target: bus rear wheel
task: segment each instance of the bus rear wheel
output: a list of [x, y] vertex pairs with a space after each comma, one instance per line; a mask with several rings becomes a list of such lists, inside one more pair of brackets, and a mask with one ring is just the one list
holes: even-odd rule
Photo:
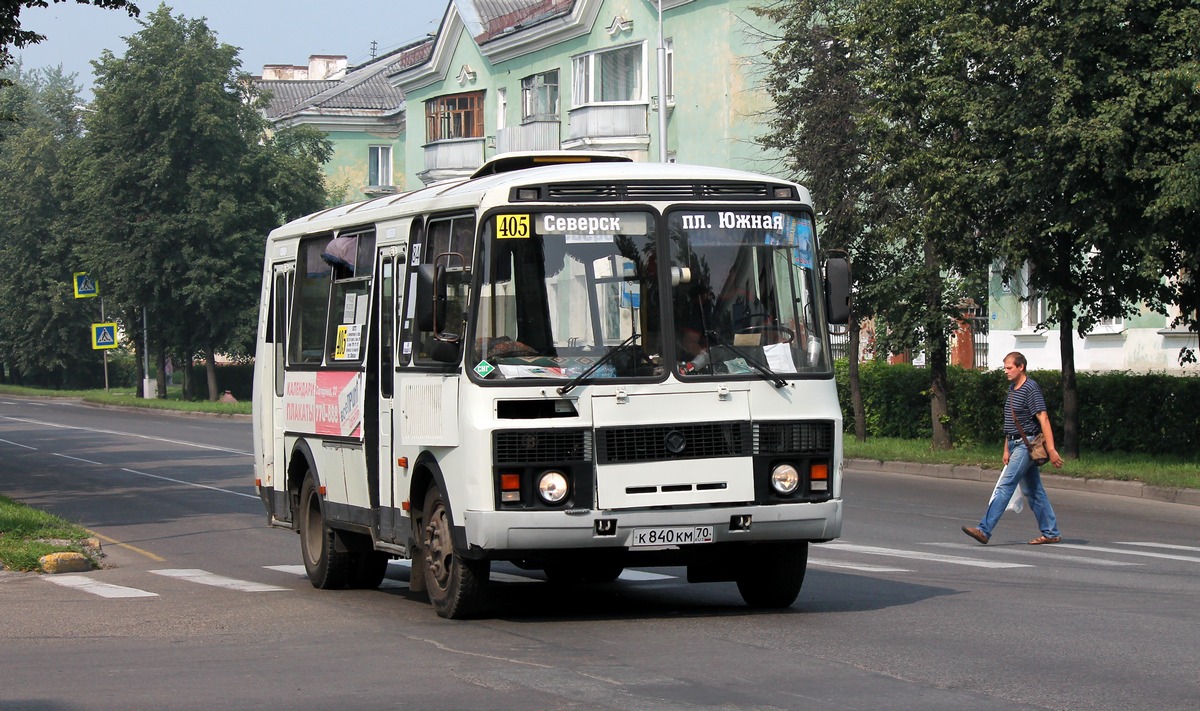
[[351, 570], [352, 553], [336, 551], [334, 543], [334, 532], [326, 525], [319, 491], [314, 477], [310, 475], [305, 478], [301, 491], [298, 521], [302, 552], [306, 572], [312, 585], [319, 589], [342, 589], [348, 585]]
[[749, 547], [742, 559], [736, 580], [739, 591], [748, 606], [763, 609], [778, 609], [788, 607], [794, 603], [801, 589], [806, 571], [808, 555], [808, 541], [778, 543], [763, 543]]
[[431, 603], [438, 615], [444, 618], [457, 619], [469, 616], [480, 608], [486, 595], [486, 586], [490, 572], [490, 561], [466, 560], [454, 549], [452, 535], [452, 524], [442, 491], [435, 485], [430, 487], [425, 499], [422, 544], [422, 558], [428, 595]]

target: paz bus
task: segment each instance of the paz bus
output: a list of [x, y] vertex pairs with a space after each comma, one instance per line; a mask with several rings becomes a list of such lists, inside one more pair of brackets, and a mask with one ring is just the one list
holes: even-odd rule
[[849, 267], [844, 258], [822, 258], [808, 190], [792, 182], [729, 169], [633, 162], [615, 153], [500, 154], [469, 177], [314, 213], [278, 228], [267, 237], [254, 374], [255, 483], [270, 526], [297, 531], [307, 576], [320, 589], [375, 588], [383, 581], [391, 559], [411, 559], [410, 588], [427, 594], [438, 615], [455, 619], [482, 611], [494, 561], [540, 571], [552, 583], [613, 582], [627, 567], [682, 566], [689, 582], [733, 581], [750, 607], [787, 607], [795, 601], [804, 580], [809, 544], [837, 538], [842, 524], [842, 419], [836, 394], [828, 326], [848, 319]]

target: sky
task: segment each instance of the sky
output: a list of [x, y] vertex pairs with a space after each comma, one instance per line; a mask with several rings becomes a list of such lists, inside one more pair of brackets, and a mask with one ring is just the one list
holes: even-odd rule
[[[347, 55], [351, 66], [371, 59], [371, 42], [375, 41], [377, 57], [437, 31], [450, 0], [173, 0], [167, 3], [173, 14], [193, 18], [203, 17], [220, 42], [239, 47], [242, 70], [258, 76], [264, 64], [307, 65], [310, 54]], [[78, 74], [76, 80], [89, 100], [94, 78], [90, 62], [97, 59], [105, 48], [122, 57], [126, 47], [124, 38], [137, 33], [142, 27], [123, 11], [100, 9], [69, 0], [41, 8], [24, 9], [19, 17], [24, 28], [47, 36], [43, 42], [19, 50], [11, 48], [13, 55], [22, 59], [24, 70], [62, 65], [65, 72]], [[144, 16], [158, 7], [159, 0], [134, 0]]]

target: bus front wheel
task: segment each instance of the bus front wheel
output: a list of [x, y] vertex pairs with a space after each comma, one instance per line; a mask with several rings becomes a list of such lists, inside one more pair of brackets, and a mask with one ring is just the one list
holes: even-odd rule
[[352, 554], [336, 551], [334, 543], [334, 533], [325, 523], [320, 494], [314, 477], [310, 475], [305, 478], [300, 497], [299, 526], [302, 554], [307, 575], [312, 585], [319, 589], [341, 589], [347, 586], [351, 572]]
[[478, 610], [484, 600], [490, 569], [489, 561], [467, 560], [454, 551], [451, 519], [442, 492], [435, 485], [430, 487], [425, 500], [423, 523], [422, 554], [427, 592], [431, 603], [438, 615], [445, 618], [454, 619], [465, 617]]
[[750, 547], [741, 561], [736, 580], [738, 588], [746, 604], [752, 607], [766, 609], [788, 608], [797, 598], [804, 580], [808, 556], [808, 542], [800, 542], [762, 543]]

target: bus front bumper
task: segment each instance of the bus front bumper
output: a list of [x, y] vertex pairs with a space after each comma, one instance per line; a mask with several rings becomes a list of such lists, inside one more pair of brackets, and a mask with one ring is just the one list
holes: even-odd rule
[[696, 539], [686, 540], [682, 544], [745, 543], [769, 541], [829, 541], [841, 535], [842, 499], [833, 499], [826, 502], [714, 508], [596, 511], [574, 514], [557, 511], [465, 511], [464, 519], [468, 549], [490, 551], [540, 551], [578, 549], [598, 549], [659, 550], [678, 547], [662, 541], [698, 531]]

